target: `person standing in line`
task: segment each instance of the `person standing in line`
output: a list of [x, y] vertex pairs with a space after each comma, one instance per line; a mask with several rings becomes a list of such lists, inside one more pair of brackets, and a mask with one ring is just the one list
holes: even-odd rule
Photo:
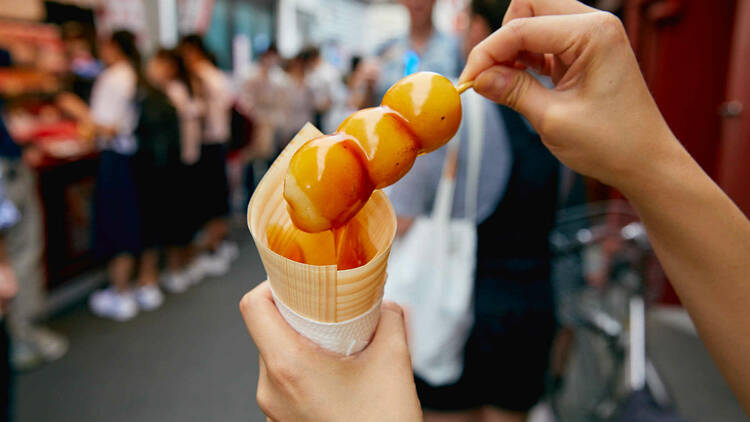
[[[163, 300], [158, 284], [160, 277], [159, 259], [162, 252], [166, 253], [170, 272], [177, 270], [179, 246], [184, 246], [190, 241], [192, 233], [186, 230], [186, 217], [184, 211], [187, 204], [180, 189], [186, 182], [181, 178], [182, 174], [180, 121], [177, 108], [173, 104], [166, 90], [174, 75], [172, 57], [168, 50], [160, 50], [150, 59], [146, 68], [146, 78], [139, 85], [138, 100], [139, 118], [135, 133], [138, 141], [138, 149], [134, 161], [135, 173], [140, 206], [141, 232], [143, 250], [140, 256], [140, 264], [137, 284], [140, 288], [150, 291], [152, 300], [144, 310], [158, 309]], [[183, 292], [188, 286], [186, 279], [167, 278], [163, 284], [170, 292]]]
[[376, 86], [376, 103], [379, 103], [386, 91], [396, 82], [405, 76], [418, 71], [430, 71], [438, 73], [450, 78], [458, 77], [461, 67], [461, 56], [459, 43], [457, 39], [438, 30], [433, 24], [432, 15], [436, 0], [399, 0], [408, 11], [410, 19], [409, 33], [404, 36], [390, 41], [378, 49], [381, 64], [380, 73]]
[[282, 107], [284, 118], [277, 134], [277, 143], [276, 141], [277, 154], [283, 149], [300, 129], [308, 122], [313, 122], [315, 115], [315, 101], [313, 91], [308, 84], [306, 78], [308, 70], [304, 53], [300, 53], [287, 61], [285, 68], [287, 76], [287, 81], [284, 92]]
[[[0, 422], [6, 422], [12, 419], [12, 407], [13, 395], [12, 387], [11, 342], [5, 318], [10, 308], [10, 301], [18, 294], [19, 286], [16, 274], [12, 266], [6, 246], [6, 232], [19, 222], [22, 217], [15, 205], [6, 196], [2, 174], [0, 174]], [[4, 127], [0, 118], [0, 129]]]
[[283, 107], [283, 99], [288, 80], [284, 72], [279, 65], [280, 58], [276, 46], [272, 44], [260, 54], [258, 61], [250, 71], [242, 86], [239, 102], [242, 112], [251, 118], [253, 123], [252, 138], [250, 143], [245, 149], [243, 158], [248, 164], [245, 176], [245, 183], [248, 200], [254, 189], [257, 176], [262, 175], [278, 153], [275, 143], [275, 134], [285, 118]]
[[205, 276], [221, 276], [228, 272], [231, 261], [236, 258], [238, 253], [237, 246], [226, 240], [229, 232], [228, 220], [229, 208], [229, 185], [226, 166], [226, 146], [230, 136], [230, 127], [231, 111], [234, 99], [229, 81], [212, 61], [212, 55], [207, 49], [201, 37], [197, 35], [187, 35], [181, 40], [179, 48], [180, 53], [190, 74], [193, 90], [204, 106], [202, 141], [199, 161], [196, 168], [197, 185], [200, 193], [193, 203], [196, 205], [198, 219], [202, 227], [203, 240], [200, 247], [204, 252], [196, 259], [189, 270], [193, 281], [196, 282]]
[[160, 49], [147, 65], [147, 76], [153, 87], [164, 94], [176, 111], [178, 119], [178, 133], [171, 134], [178, 140], [177, 151], [179, 156], [171, 155], [170, 160], [162, 175], [164, 188], [168, 202], [164, 209], [169, 211], [169, 221], [165, 222], [170, 231], [166, 238], [166, 271], [161, 280], [165, 290], [171, 293], [180, 293], [186, 291], [191, 281], [187, 271], [192, 258], [191, 241], [198, 228], [195, 223], [195, 219], [188, 215], [190, 191], [195, 180], [195, 168], [200, 156], [201, 140], [201, 124], [200, 119], [203, 113], [203, 105], [193, 96], [187, 70], [180, 56], [173, 50]]
[[8, 327], [12, 340], [11, 360], [14, 368], [21, 370], [30, 369], [39, 364], [55, 360], [63, 356], [68, 348], [68, 342], [64, 337], [41, 325], [37, 321], [44, 297], [43, 249], [44, 241], [41, 206], [37, 190], [36, 174], [29, 165], [40, 152], [33, 146], [22, 147], [13, 140], [4, 123], [0, 117], [0, 167], [7, 197], [20, 213], [19, 221], [7, 229], [5, 237], [8, 258], [19, 281], [19, 291], [7, 316]]
[[96, 138], [100, 151], [99, 168], [95, 190], [94, 207], [94, 239], [95, 251], [103, 257], [109, 258], [108, 271], [110, 287], [92, 294], [89, 303], [92, 312], [98, 316], [123, 321], [136, 317], [139, 306], [149, 307], [154, 298], [153, 291], [142, 286], [132, 289], [130, 283], [135, 263], [135, 254], [139, 252], [141, 247], [138, 200], [133, 176], [132, 157], [138, 148], [134, 132], [137, 120], [136, 101], [137, 82], [140, 74], [141, 60], [134, 34], [125, 30], [118, 30], [99, 44], [99, 54], [106, 67], [96, 80], [92, 91], [88, 119], [95, 129]]
[[336, 67], [324, 59], [319, 48], [315, 46], [310, 46], [303, 53], [306, 64], [306, 71], [305, 80], [307, 84], [312, 92], [315, 110], [314, 121], [313, 123], [325, 133], [330, 133], [335, 131], [341, 122], [331, 118], [330, 114], [338, 105], [346, 101], [346, 88], [343, 83], [342, 75]]

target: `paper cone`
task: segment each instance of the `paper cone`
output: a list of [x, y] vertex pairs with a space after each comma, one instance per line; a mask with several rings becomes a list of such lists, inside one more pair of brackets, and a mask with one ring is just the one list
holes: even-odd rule
[[[297, 262], [271, 251], [269, 237], [274, 241], [275, 249], [289, 251], [284, 255], [294, 255], [297, 242], [317, 246], [305, 251], [307, 262], [314, 262], [333, 250], [333, 235], [329, 232], [313, 234], [301, 232], [292, 225], [283, 196], [283, 183], [291, 157], [307, 141], [323, 134], [308, 122], [294, 138], [275, 161], [254, 192], [248, 207], [248, 225], [267, 273], [277, 306], [288, 323], [299, 332], [325, 348], [343, 354], [355, 353], [366, 346], [377, 324], [385, 279], [387, 262], [396, 229], [395, 213], [385, 194], [377, 189], [359, 213], [354, 217], [355, 223], [364, 228], [377, 252], [373, 258], [361, 267], [339, 271], [335, 265], [314, 265]], [[322, 256], [313, 256], [316, 252]]]

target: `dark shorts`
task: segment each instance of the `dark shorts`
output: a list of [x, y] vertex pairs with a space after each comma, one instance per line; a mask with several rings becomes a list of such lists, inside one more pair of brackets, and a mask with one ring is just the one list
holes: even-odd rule
[[488, 406], [511, 411], [527, 411], [537, 403], [544, 393], [546, 372], [549, 364], [549, 353], [556, 330], [556, 321], [553, 307], [524, 304], [517, 302], [513, 305], [498, 303], [496, 308], [487, 310], [482, 307], [475, 312], [475, 323], [465, 347], [463, 374], [456, 383], [434, 388], [415, 375], [418, 394], [422, 405], [425, 409], [439, 411], [463, 411]]
[[141, 229], [141, 238], [144, 249], [159, 247], [177, 246], [189, 244], [196, 230], [194, 219], [186, 211], [190, 185], [186, 179], [187, 168], [178, 162], [163, 166], [155, 166], [148, 163], [141, 163], [136, 168], [136, 177], [140, 207]]
[[229, 185], [226, 167], [226, 146], [222, 144], [204, 144], [201, 148], [201, 157], [195, 168], [197, 195], [193, 198], [191, 210], [197, 214], [201, 225], [211, 220], [227, 216], [229, 212]]
[[99, 169], [95, 189], [93, 221], [94, 225], [94, 243], [96, 254], [105, 259], [121, 253], [136, 253], [140, 251], [141, 246], [139, 208], [132, 166], [132, 157], [106, 150], [101, 152], [99, 160]]

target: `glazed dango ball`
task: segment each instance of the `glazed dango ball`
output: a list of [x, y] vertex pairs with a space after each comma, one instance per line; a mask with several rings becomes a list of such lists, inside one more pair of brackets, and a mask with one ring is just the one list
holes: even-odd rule
[[457, 132], [461, 118], [460, 94], [447, 78], [432, 72], [421, 72], [406, 77], [395, 84], [386, 93], [381, 106], [357, 111], [340, 125], [336, 134], [319, 137], [305, 143], [292, 157], [284, 183], [284, 195], [292, 222], [299, 229], [308, 232], [318, 232], [342, 226], [362, 208], [374, 190], [393, 184], [406, 174], [412, 166], [418, 154], [431, 152], [448, 142]]
[[385, 94], [382, 101], [382, 105], [389, 107], [400, 114], [408, 123], [410, 128], [419, 139], [421, 144], [421, 153], [428, 153], [437, 149], [449, 141], [455, 134], [460, 124], [462, 111], [459, 93], [450, 80], [438, 74], [430, 72], [419, 72], [405, 77], [391, 87]]
[[343, 225], [359, 211], [372, 193], [374, 188], [366, 171], [363, 153], [354, 139], [344, 134], [334, 134], [313, 139], [304, 144], [293, 156], [284, 183], [284, 195], [293, 224], [303, 231], [310, 232], [318, 232]]
[[356, 139], [366, 155], [367, 160], [365, 164], [369, 175], [377, 189], [394, 184], [409, 171], [415, 160], [420, 147], [420, 143], [401, 117], [396, 113], [384, 107], [376, 107], [361, 110], [353, 114], [339, 126], [338, 131], [349, 135]]

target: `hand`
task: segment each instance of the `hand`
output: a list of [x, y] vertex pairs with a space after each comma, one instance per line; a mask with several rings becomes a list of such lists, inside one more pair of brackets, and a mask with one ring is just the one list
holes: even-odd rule
[[[475, 47], [470, 54], [460, 81], [474, 80], [474, 90], [492, 100], [510, 106], [524, 115], [540, 134], [543, 142], [562, 162], [577, 171], [619, 188], [628, 183], [634, 183], [634, 176], [645, 173], [651, 163], [681, 147], [664, 121], [645, 84], [621, 22], [613, 15], [590, 8], [573, 0], [513, 0], [505, 17], [503, 27]], [[523, 68], [530, 67], [542, 74], [550, 76], [556, 85], [554, 89], [545, 88]]]
[[397, 304], [387, 303], [382, 304], [379, 325], [370, 345], [357, 355], [346, 357], [327, 352], [295, 332], [284, 320], [276, 308], [267, 281], [246, 294], [240, 302], [240, 309], [248, 329], [260, 353], [260, 372], [257, 393], [258, 405], [271, 420], [279, 422], [292, 421], [296, 422], [315, 421], [421, 421], [422, 417], [414, 383], [404, 328], [403, 314]]

